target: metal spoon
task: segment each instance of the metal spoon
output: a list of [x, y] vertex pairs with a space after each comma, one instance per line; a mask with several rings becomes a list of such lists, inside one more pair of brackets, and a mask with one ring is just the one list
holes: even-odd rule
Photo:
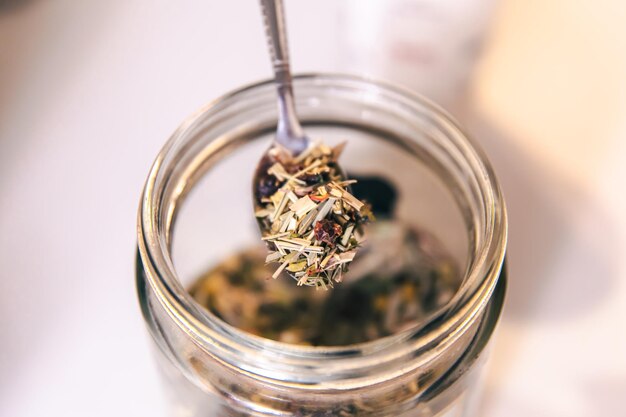
[[[260, 0], [261, 7], [278, 97], [278, 118], [277, 129], [274, 141], [259, 162], [253, 181], [253, 189], [255, 208], [259, 208], [259, 204], [263, 198], [273, 193], [277, 188], [276, 178], [268, 174], [268, 170], [274, 163], [277, 155], [292, 155], [286, 160], [296, 157], [311, 146], [311, 142], [304, 132], [297, 118], [294, 102], [287, 43], [287, 39], [282, 0]], [[259, 227], [263, 235], [267, 236], [271, 227], [267, 221], [257, 218]], [[335, 171], [342, 180], [347, 177], [335, 161], [333, 165]], [[285, 271], [297, 280], [295, 275]]]
[[294, 102], [288, 50], [287, 39], [282, 0], [260, 0], [267, 40], [277, 89], [278, 101], [278, 122], [275, 141], [288, 150], [295, 156], [302, 152], [309, 146], [310, 140], [305, 134], [297, 118]]

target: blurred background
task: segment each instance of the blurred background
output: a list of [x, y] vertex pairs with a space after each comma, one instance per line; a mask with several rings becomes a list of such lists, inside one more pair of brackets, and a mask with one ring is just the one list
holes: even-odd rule
[[[162, 144], [186, 116], [208, 101], [236, 87], [271, 76], [258, 7], [255, 1], [182, 1], [148, 0], [93, 2], [74, 0], [0, 0], [0, 416], [165, 415], [160, 387], [134, 290], [135, 223], [140, 191], [151, 164]], [[566, 417], [619, 415], [626, 390], [626, 63], [626, 3], [619, 0], [368, 0], [286, 0], [293, 69], [298, 72], [326, 71], [368, 74], [406, 86], [434, 98], [457, 116], [486, 151], [499, 176], [508, 203], [510, 227], [508, 296], [488, 371], [481, 417]]]

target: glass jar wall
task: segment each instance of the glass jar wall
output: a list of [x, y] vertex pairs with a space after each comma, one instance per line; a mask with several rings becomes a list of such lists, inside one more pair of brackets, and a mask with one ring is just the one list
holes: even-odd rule
[[[259, 158], [268, 145], [276, 123], [275, 92], [270, 81], [253, 85], [218, 99], [188, 119], [163, 148], [150, 173], [139, 209], [137, 282], [141, 307], [155, 344], [160, 365], [176, 416], [354, 415], [445, 416], [469, 415], [480, 384], [478, 380], [490, 338], [502, 306], [505, 282], [502, 270], [506, 243], [506, 213], [494, 174], [484, 156], [443, 111], [421, 98], [394, 87], [354, 77], [330, 75], [297, 76], [294, 85], [299, 116], [309, 136], [330, 143], [349, 142], [340, 161], [349, 176], [380, 180], [393, 187], [393, 208], [386, 207], [378, 221], [372, 225], [371, 241], [337, 290], [347, 292], [364, 282], [368, 271], [377, 270], [376, 280], [389, 279], [392, 268], [435, 258], [447, 260], [446, 276], [454, 278], [454, 290], [387, 334], [369, 333], [370, 338], [319, 339], [317, 343], [289, 343], [282, 333], [271, 336], [245, 329], [192, 298], [189, 292], [200, 276], [259, 244], [259, 233], [253, 218], [251, 180]], [[412, 246], [403, 241], [388, 240], [398, 229], [421, 244]], [[415, 287], [424, 292], [424, 282]], [[438, 285], [438, 277], [428, 288]]]

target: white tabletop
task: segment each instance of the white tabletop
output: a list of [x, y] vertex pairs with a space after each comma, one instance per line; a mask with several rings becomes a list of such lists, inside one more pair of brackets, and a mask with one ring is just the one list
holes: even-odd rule
[[[133, 272], [136, 212], [140, 191], [149, 167], [162, 143], [185, 116], [211, 99], [239, 85], [270, 76], [257, 6], [254, 2], [180, 1], [149, 0], [94, 2], [72, 0], [0, 1], [0, 272], [0, 416], [54, 416], [165, 415], [160, 388], [135, 295]], [[467, 98], [470, 110], [460, 113], [493, 162], [507, 197], [510, 217], [510, 278], [507, 302], [496, 340], [480, 415], [488, 417], [566, 417], [619, 415], [626, 390], [626, 220], [626, 25], [626, 8], [621, 1], [573, 2], [528, 2], [505, 0], [499, 5], [483, 59], [478, 67]], [[337, 2], [328, 1], [287, 2], [295, 71], [335, 71], [347, 68], [336, 39], [343, 35]]]

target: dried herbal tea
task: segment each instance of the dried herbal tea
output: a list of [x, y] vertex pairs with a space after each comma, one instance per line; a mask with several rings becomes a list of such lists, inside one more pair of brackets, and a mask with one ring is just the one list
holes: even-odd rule
[[296, 158], [279, 146], [270, 149], [267, 157], [260, 165], [255, 186], [255, 214], [263, 234], [262, 238], [271, 250], [264, 262], [279, 264], [271, 278], [278, 278], [284, 270], [296, 279], [298, 286], [310, 286], [327, 289], [337, 282], [341, 282], [349, 264], [353, 261], [362, 240], [363, 224], [374, 218], [369, 206], [355, 197], [348, 188], [357, 181], [344, 179], [337, 163], [344, 145], [331, 148], [318, 141]]
[[294, 285], [285, 279], [274, 281], [272, 267], [265, 264], [265, 250], [261, 246], [237, 253], [199, 278], [190, 289], [191, 295], [203, 306], [224, 321], [240, 329], [259, 336], [288, 343], [318, 346], [335, 346], [366, 342], [396, 333], [425, 319], [448, 302], [460, 285], [460, 276], [452, 258], [442, 251], [436, 240], [427, 234], [393, 220], [380, 220], [368, 227], [367, 245], [360, 249], [364, 254], [354, 261], [350, 271], [350, 279], [332, 291], [312, 291]]

